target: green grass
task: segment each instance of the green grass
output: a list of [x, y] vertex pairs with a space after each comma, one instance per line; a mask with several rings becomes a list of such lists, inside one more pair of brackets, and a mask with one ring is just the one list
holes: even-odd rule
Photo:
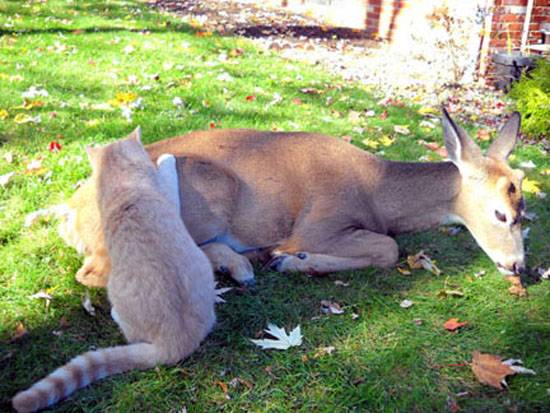
[[[355, 125], [349, 118], [350, 111], [374, 110], [378, 116], [383, 110], [369, 91], [322, 72], [317, 68], [290, 62], [255, 49], [242, 39], [197, 36], [194, 29], [134, 1], [51, 1], [46, 2], [0, 1], [0, 109], [8, 112], [0, 123], [0, 175], [15, 171], [13, 179], [0, 193], [0, 410], [9, 410], [9, 399], [17, 392], [85, 350], [124, 342], [109, 314], [105, 291], [91, 291], [97, 317], [87, 315], [80, 304], [86, 290], [73, 279], [82, 259], [59, 239], [54, 221], [24, 228], [25, 214], [67, 199], [74, 192], [75, 184], [89, 174], [83, 145], [122, 137], [141, 124], [146, 143], [195, 129], [208, 129], [212, 121], [219, 127], [317, 131], [336, 136], [351, 136], [358, 147], [366, 136], [375, 140], [387, 134], [395, 138], [393, 145], [377, 148], [388, 159], [416, 160], [427, 151], [415, 142], [420, 138], [442, 143], [440, 128], [425, 133], [419, 126], [422, 119], [414, 106], [388, 107], [388, 119], [362, 117]], [[55, 407], [56, 411], [118, 412], [177, 411], [185, 406], [191, 412], [218, 411], [282, 412], [289, 411], [447, 411], [447, 396], [466, 391], [468, 395], [457, 400], [463, 411], [545, 411], [550, 407], [550, 290], [548, 282], [530, 286], [527, 299], [509, 295], [508, 285], [466, 231], [452, 237], [436, 231], [399, 237], [403, 257], [422, 249], [436, 259], [444, 274], [438, 277], [421, 270], [405, 277], [397, 272], [369, 269], [313, 278], [302, 275], [284, 275], [258, 270], [258, 291], [254, 294], [235, 290], [226, 294], [228, 303], [218, 306], [218, 327], [195, 354], [175, 367], [126, 374], [98, 382]], [[511, 377], [509, 390], [501, 392], [477, 383], [468, 366], [451, 367], [469, 361], [474, 349], [520, 359], [538, 375]], [[529, 265], [549, 265], [548, 236], [550, 221], [549, 203], [526, 193], [528, 208], [540, 215], [530, 230]], [[304, 345], [284, 352], [262, 351], [248, 341], [270, 321], [286, 327], [302, 326]], [[527, 175], [549, 193], [549, 178], [539, 173], [550, 165], [539, 147], [522, 145], [516, 150], [514, 164], [531, 159], [538, 167]], [[119, 107], [107, 112], [98, 105], [115, 98], [117, 92], [134, 93], [143, 99], [143, 109], [134, 111], [131, 123], [124, 118]], [[16, 108], [22, 104], [21, 94], [34, 85], [47, 89], [43, 107], [28, 110]], [[319, 314], [320, 300], [330, 298], [342, 304], [346, 314], [330, 317]], [[441, 327], [450, 316], [470, 321], [468, 327], [454, 335]], [[228, 383], [236, 376], [254, 385], [230, 387], [228, 400], [216, 381]], [[42, 156], [44, 170], [37, 174], [24, 174], [27, 162]], [[41, 116], [41, 123], [16, 124], [16, 115]], [[50, 304], [28, 297], [42, 289], [54, 296]], [[439, 297], [444, 288], [464, 291], [464, 297]], [[408, 125], [412, 135], [393, 135], [393, 125]], [[23, 323], [29, 334], [13, 342], [17, 323]], [[53, 139], [62, 144], [60, 153], [49, 153], [47, 147]], [[320, 347], [335, 346], [333, 354], [314, 357]], [[406, 311], [398, 306], [405, 297], [416, 303]], [[302, 88], [318, 88], [319, 94], [302, 94]], [[232, 83], [217, 79], [224, 72], [231, 74]], [[178, 96], [186, 103], [179, 109], [172, 102]], [[482, 269], [488, 274], [479, 280], [472, 275]], [[350, 283], [349, 287], [334, 286], [337, 279]], [[284, 99], [270, 106], [276, 92]], [[4, 159], [7, 153], [14, 154], [11, 164]], [[242, 56], [231, 51], [243, 48]]]

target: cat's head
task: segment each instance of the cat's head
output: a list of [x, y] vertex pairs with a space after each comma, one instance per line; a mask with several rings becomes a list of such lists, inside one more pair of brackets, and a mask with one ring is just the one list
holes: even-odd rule
[[153, 165], [141, 142], [141, 130], [138, 126], [132, 133], [125, 138], [104, 146], [98, 147], [87, 146], [86, 151], [92, 167], [93, 174], [96, 175], [103, 170], [107, 170], [111, 173], [118, 171], [123, 171], [127, 169], [138, 170], [146, 168], [150, 169]]

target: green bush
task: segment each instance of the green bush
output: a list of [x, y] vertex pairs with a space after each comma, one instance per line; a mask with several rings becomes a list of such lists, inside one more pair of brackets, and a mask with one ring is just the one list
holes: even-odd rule
[[542, 59], [537, 63], [537, 67], [527, 75], [523, 75], [521, 80], [513, 85], [512, 89], [509, 96], [516, 101], [517, 110], [522, 114], [522, 132], [532, 137], [542, 137], [550, 134], [550, 60]]

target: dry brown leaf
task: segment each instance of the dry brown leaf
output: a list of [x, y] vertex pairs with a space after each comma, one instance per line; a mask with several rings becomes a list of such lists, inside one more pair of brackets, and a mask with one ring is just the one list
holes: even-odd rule
[[214, 383], [214, 384], [219, 386], [223, 392], [226, 398], [229, 399], [230, 397], [228, 393], [228, 385], [223, 382], [219, 380], [216, 380]]
[[411, 269], [420, 269], [422, 268], [431, 272], [436, 275], [440, 275], [441, 272], [432, 259], [422, 251], [421, 251], [416, 254], [407, 257], [407, 263]]
[[522, 360], [511, 359], [503, 361], [500, 356], [489, 354], [484, 354], [474, 350], [471, 366], [474, 374], [479, 381], [484, 384], [489, 385], [500, 390], [502, 390], [507, 387], [506, 377], [510, 375], [521, 374], [529, 374], [533, 375], [537, 374], [533, 370], [522, 367]]
[[520, 297], [523, 297], [527, 295], [527, 290], [522, 286], [520, 277], [518, 276], [507, 276], [506, 278], [512, 285], [508, 290], [512, 295], [516, 295]]
[[457, 321], [460, 319], [456, 318], [452, 318], [448, 320], [443, 324], [444, 328], [449, 331], [455, 331], [461, 327], [465, 326], [469, 323], [467, 321], [461, 322]]
[[502, 363], [501, 357], [494, 355], [481, 353], [477, 351], [473, 351], [473, 357], [471, 366], [474, 373], [479, 382], [496, 388], [502, 390], [505, 388], [506, 384], [505, 380], [506, 376], [515, 374], [515, 371], [509, 366]]
[[341, 307], [339, 303], [335, 302], [332, 302], [328, 300], [322, 300], [321, 303], [321, 310], [324, 314], [331, 315], [329, 314], [335, 315], [339, 315], [344, 313], [344, 311]]
[[448, 156], [446, 149], [435, 142], [428, 142], [423, 140], [419, 140], [418, 143], [428, 149], [434, 152], [444, 158]]
[[13, 334], [12, 339], [14, 341], [19, 339], [26, 335], [28, 332], [26, 328], [22, 322], [19, 322], [16, 324], [14, 336]]

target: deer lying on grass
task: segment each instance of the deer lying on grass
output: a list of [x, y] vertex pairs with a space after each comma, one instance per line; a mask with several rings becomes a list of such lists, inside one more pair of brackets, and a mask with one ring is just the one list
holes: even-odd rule
[[[371, 266], [392, 267], [398, 259], [398, 247], [391, 235], [429, 229], [448, 223], [463, 223], [501, 272], [508, 274], [521, 272], [524, 266], [524, 253], [520, 222], [525, 207], [521, 189], [523, 172], [509, 168], [506, 160], [516, 143], [520, 120], [518, 112], [512, 115], [484, 156], [479, 148], [443, 110], [444, 139], [450, 162], [416, 163], [386, 161], [346, 143], [315, 133], [279, 133], [248, 130], [222, 130], [200, 131], [151, 144], [146, 148], [153, 161], [165, 152], [176, 155], [182, 218], [192, 237], [210, 258], [215, 270], [229, 273], [239, 282], [252, 283], [254, 276], [248, 257], [267, 251], [270, 256], [270, 267], [279, 272], [298, 271], [317, 274]], [[84, 243], [84, 251], [88, 256], [77, 278], [86, 285], [101, 285], [106, 282], [109, 265], [90, 188], [84, 185], [69, 202], [72, 219], [64, 232], [72, 234], [73, 243]]]

